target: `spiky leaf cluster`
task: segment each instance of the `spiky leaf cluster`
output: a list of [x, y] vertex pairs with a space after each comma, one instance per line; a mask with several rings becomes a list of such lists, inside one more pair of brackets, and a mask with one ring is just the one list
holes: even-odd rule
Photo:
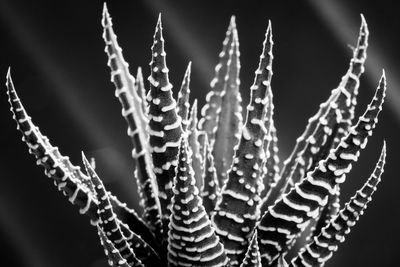
[[[231, 18], [210, 90], [198, 116], [196, 99], [190, 106], [190, 86], [191, 62], [186, 70], [177, 100], [173, 96], [167, 64], [161, 16], [158, 20], [151, 49], [150, 75], [146, 86], [140, 66], [135, 76], [131, 75], [112, 27], [111, 18], [105, 5], [102, 22], [105, 48], [111, 73], [111, 80], [115, 86], [115, 94], [122, 106], [122, 114], [127, 123], [129, 136], [132, 142], [132, 156], [136, 170], [134, 174], [144, 212], [140, 216], [105, 188], [94, 166], [82, 153], [86, 174], [58, 150], [30, 119], [17, 94], [9, 70], [6, 84], [12, 113], [29, 151], [71, 203], [78, 206], [80, 213], [88, 215], [95, 226], [110, 266], [289, 266], [323, 266], [336, 250], [364, 211], [382, 176], [387, 146], [382, 147], [381, 155], [371, 176], [346, 205], [339, 209], [340, 188], [375, 127], [385, 98], [386, 81], [384, 72], [371, 102], [357, 121], [353, 121], [360, 76], [364, 70], [368, 40], [368, 28], [363, 16], [357, 43], [354, 49], [349, 68], [338, 86], [310, 119], [303, 134], [298, 139], [290, 156], [280, 166], [277, 133], [273, 118], [274, 110], [272, 91], [273, 39], [271, 22], [269, 22], [253, 84], [250, 88], [250, 101], [246, 108], [243, 122], [240, 90], [240, 64], [239, 41], [235, 18]], [[303, 247], [291, 261], [285, 258], [306, 227], [313, 229]]]

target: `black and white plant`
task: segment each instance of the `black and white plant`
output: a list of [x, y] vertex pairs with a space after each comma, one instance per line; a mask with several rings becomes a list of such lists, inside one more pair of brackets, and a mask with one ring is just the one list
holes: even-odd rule
[[[278, 140], [273, 118], [272, 78], [273, 44], [271, 23], [269, 22], [254, 82], [250, 89], [250, 101], [243, 113], [241, 108], [239, 46], [235, 17], [231, 19], [208, 95], [198, 118], [197, 101], [189, 105], [191, 64], [187, 68], [177, 100], [173, 99], [160, 16], [156, 25], [150, 65], [149, 85], [145, 86], [140, 67], [135, 78], [131, 75], [112, 27], [111, 18], [105, 5], [102, 22], [111, 78], [116, 88], [115, 94], [122, 106], [122, 114], [128, 125], [128, 133], [133, 145], [132, 155], [136, 169], [135, 176], [144, 212], [140, 216], [105, 188], [94, 167], [82, 154], [86, 174], [58, 150], [30, 119], [17, 94], [9, 70], [6, 83], [12, 113], [29, 151], [71, 203], [78, 206], [81, 214], [87, 214], [96, 228], [111, 266], [323, 266], [336, 250], [364, 211], [380, 180], [385, 162], [386, 149], [384, 145], [374, 170], [361, 189], [343, 206], [339, 206], [340, 188], [376, 125], [385, 96], [386, 82], [384, 72], [373, 98], [362, 116], [353, 121], [360, 76], [363, 72], [368, 42], [368, 29], [363, 15], [357, 43], [347, 72], [336, 89], [332, 90], [328, 100], [321, 104], [316, 114], [310, 118], [304, 132], [297, 140], [291, 155], [281, 165], [278, 155]], [[306, 228], [310, 229], [307, 241], [293, 259], [285, 258]]]

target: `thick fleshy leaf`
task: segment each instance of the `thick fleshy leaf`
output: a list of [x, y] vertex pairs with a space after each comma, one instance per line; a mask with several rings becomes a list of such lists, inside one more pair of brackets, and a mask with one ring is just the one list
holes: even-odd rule
[[213, 145], [213, 153], [215, 161], [215, 165], [220, 183], [222, 185], [226, 178], [227, 172], [231, 165], [235, 150], [240, 138], [240, 131], [243, 125], [242, 118], [241, 96], [239, 89], [240, 84], [239, 75], [240, 71], [239, 50], [239, 43], [237, 29], [233, 27], [232, 32], [233, 41], [228, 51], [229, 57], [227, 62], [224, 88], [221, 94], [221, 108], [217, 110], [217, 126], [215, 134], [215, 141]]
[[311, 241], [292, 261], [291, 266], [323, 266], [331, 257], [333, 253], [337, 251], [338, 245], [344, 241], [346, 235], [350, 233], [350, 229], [354, 226], [367, 207], [368, 202], [370, 202], [380, 180], [384, 169], [386, 153], [386, 148], [384, 143], [380, 157], [373, 172], [362, 188], [358, 191], [356, 193], [339, 213], [322, 229], [320, 234], [314, 237]]
[[203, 176], [203, 181], [201, 190], [201, 194], [203, 201], [203, 205], [205, 209], [208, 214], [212, 214], [215, 210], [216, 204], [220, 197], [220, 187], [219, 189], [217, 174], [214, 163], [214, 158], [212, 154], [211, 147], [207, 139], [207, 137], [205, 134], [205, 151], [206, 149], [205, 162]]
[[354, 117], [355, 108], [357, 103], [357, 98], [359, 85], [360, 81], [359, 80], [361, 75], [364, 71], [364, 66], [367, 56], [368, 39], [369, 33], [368, 29], [367, 24], [363, 15], [361, 13], [361, 25], [357, 44], [353, 51], [353, 57], [351, 60], [349, 68], [347, 72], [340, 83], [339, 88], [343, 88], [350, 93], [350, 97], [351, 103], [349, 101], [343, 102], [347, 108], [341, 108], [342, 115], [337, 128], [331, 148], [336, 148], [342, 138], [346, 136], [348, 132], [348, 130], [352, 125], [352, 121]]
[[178, 94], [177, 107], [177, 114], [181, 117], [182, 121], [182, 127], [185, 131], [189, 124], [188, 117], [189, 119], [189, 112], [190, 106], [189, 102], [190, 90], [190, 86], [191, 66], [191, 62], [189, 62], [182, 83], [181, 88]]
[[251, 240], [249, 244], [249, 248], [248, 249], [241, 265], [239, 266], [242, 267], [262, 267], [261, 262], [261, 258], [259, 249], [258, 245], [257, 236], [257, 231], [256, 229]]
[[311, 218], [316, 218], [319, 214], [320, 209], [324, 207], [327, 203], [328, 196], [335, 193], [336, 185], [343, 183], [347, 174], [351, 169], [353, 163], [357, 161], [361, 149], [365, 147], [368, 139], [376, 125], [378, 116], [382, 108], [386, 90], [386, 81], [384, 72], [374, 97], [365, 112], [359, 119], [357, 124], [350, 130], [348, 135], [335, 150], [331, 152], [327, 159], [319, 162], [316, 169], [307, 173], [306, 178], [292, 187], [290, 191], [268, 208], [268, 210], [263, 216], [257, 228], [259, 235], [259, 243], [263, 264], [271, 264], [276, 261], [280, 254], [285, 252], [288, 247], [294, 242], [299, 232], [303, 230]]
[[[97, 228], [99, 237], [100, 238], [100, 242], [104, 249], [105, 255], [106, 255], [108, 260], [108, 264], [113, 267], [130, 267], [130, 266], [126, 260], [122, 257], [120, 253], [115, 247], [111, 241], [107, 238], [103, 230], [98, 226]], [[143, 266], [139, 260], [137, 262], [138, 266]]]
[[132, 232], [125, 236], [123, 231], [111, 205], [109, 197], [102, 182], [95, 171], [93, 169], [82, 152], [82, 159], [87, 172], [91, 179], [99, 203], [98, 205], [99, 225], [109, 239], [124, 259], [126, 259], [129, 265], [134, 265], [142, 262], [145, 264], [158, 264], [160, 260], [158, 256], [151, 247], [138, 236]]
[[170, 219], [168, 238], [168, 256], [169, 266], [224, 266], [228, 264], [228, 259], [225, 254], [223, 245], [219, 242], [219, 238], [216, 234], [203, 206], [199, 191], [195, 184], [195, 182], [191, 160], [192, 154], [188, 145], [187, 137], [183, 136], [180, 147], [179, 160], [177, 168], [177, 174], [174, 180], [174, 195], [172, 199], [172, 212]]
[[128, 125], [128, 132], [134, 147], [132, 151], [132, 156], [136, 162], [137, 176], [137, 181], [139, 189], [143, 198], [144, 206], [144, 212], [143, 216], [145, 220], [156, 235], [160, 236], [162, 231], [161, 218], [161, 210], [159, 201], [157, 198], [157, 187], [152, 169], [152, 161], [150, 155], [149, 148], [147, 144], [148, 132], [146, 131], [147, 119], [143, 112], [143, 104], [140, 96], [139, 96], [135, 87], [135, 78], [129, 73], [128, 64], [124, 59], [122, 55], [122, 51], [117, 42], [117, 38], [113, 30], [111, 19], [106, 6], [104, 4], [102, 24], [104, 29], [103, 38], [106, 44], [105, 52], [108, 54], [108, 65], [111, 70], [111, 80], [116, 87], [115, 94], [122, 106], [122, 114]]
[[158, 196], [161, 204], [164, 233], [165, 238], [168, 230], [168, 223], [171, 206], [172, 188], [172, 182], [175, 175], [175, 168], [177, 165], [177, 160], [179, 141], [182, 133], [181, 118], [176, 112], [176, 102], [172, 95], [172, 86], [169, 81], [168, 70], [166, 63], [166, 53], [164, 49], [164, 41], [162, 33], [161, 15], [160, 14], [155, 30], [154, 39], [152, 49], [152, 59], [150, 63], [151, 73], [148, 79], [150, 83], [150, 89], [146, 99], [149, 101], [149, 133], [150, 137], [149, 142], [152, 154], [154, 169], [156, 175], [159, 191]]
[[[332, 91], [328, 100], [320, 105], [318, 112], [314, 116], [309, 119], [307, 127], [301, 136], [296, 140], [296, 144], [289, 158], [285, 160], [284, 165], [281, 171], [281, 179], [271, 191], [265, 203], [267, 207], [273, 204], [282, 194], [285, 190], [292, 176], [296, 164], [303, 161], [305, 157], [303, 153], [307, 144], [314, 142], [319, 143], [324, 143], [324, 146], [318, 147], [318, 151], [314, 152], [311, 160], [315, 163], [327, 156], [331, 148], [335, 148], [342, 137], [346, 136], [351, 125], [351, 121], [354, 116], [354, 110], [356, 103], [356, 97], [358, 93], [359, 79], [364, 70], [364, 65], [366, 58], [366, 51], [368, 44], [368, 29], [363, 15], [361, 18], [361, 25], [357, 45], [353, 52], [353, 56], [351, 60], [347, 73], [343, 76], [339, 86]], [[330, 107], [340, 110], [339, 117], [335, 116], [328, 117], [324, 121], [322, 118]], [[321, 141], [315, 136], [317, 132], [321, 133], [323, 131], [317, 129], [321, 127], [324, 129], [325, 125], [331, 125], [332, 131], [328, 131], [329, 134], [321, 134], [317, 137], [324, 139]], [[306, 173], [308, 170], [312, 170], [313, 165], [309, 164], [296, 170], [296, 172]], [[346, 97], [337, 97], [339, 93]], [[329, 137], [333, 140], [323, 140]]]
[[37, 160], [37, 164], [43, 166], [45, 170], [45, 174], [53, 179], [59, 191], [62, 191], [68, 198], [71, 203], [78, 206], [81, 214], [87, 214], [95, 225], [98, 219], [97, 212], [97, 201], [87, 184], [82, 183], [81, 179], [75, 178], [71, 172], [56, 155], [53, 154], [53, 150], [49, 150], [42, 138], [43, 136], [37, 127], [33, 124], [31, 119], [26, 112], [15, 90], [11, 77], [10, 69], [7, 74], [7, 80], [6, 84], [8, 97], [9, 97], [10, 109], [17, 124], [17, 128], [23, 135], [22, 139], [27, 145], [29, 149], [29, 153], [33, 154]]
[[248, 246], [248, 241], [251, 237], [252, 231], [260, 215], [259, 209], [260, 195], [262, 188], [262, 180], [261, 173], [264, 160], [263, 142], [264, 138], [267, 133], [264, 124], [266, 105], [268, 105], [268, 92], [270, 89], [272, 74], [272, 35], [271, 24], [269, 23], [266, 33], [259, 65], [255, 73], [255, 79], [251, 88], [251, 98], [247, 110], [246, 122], [242, 129], [241, 136], [238, 147], [235, 153], [232, 165], [228, 172], [228, 178], [221, 191], [221, 200], [217, 203], [216, 212], [213, 217], [214, 223], [232, 265], [239, 265], [244, 257]]
[[229, 50], [233, 42], [233, 31], [236, 30], [236, 25], [235, 18], [236, 17], [232, 16], [226, 34], [223, 44], [222, 50], [219, 55], [219, 61], [215, 68], [215, 75], [213, 79], [210, 84], [211, 90], [206, 97], [206, 103], [201, 110], [202, 117], [199, 122], [199, 126], [200, 130], [204, 131], [207, 135], [209, 142], [213, 145], [215, 137], [215, 133], [218, 121], [218, 111], [221, 107], [222, 95], [225, 85], [225, 78], [227, 73], [227, 69], [229, 57]]

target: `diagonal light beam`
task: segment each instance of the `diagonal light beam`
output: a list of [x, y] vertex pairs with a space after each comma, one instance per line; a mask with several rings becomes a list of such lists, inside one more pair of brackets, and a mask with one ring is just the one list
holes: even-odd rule
[[[398, 73], [399, 69], [397, 65], [393, 61], [389, 60], [376, 44], [375, 44], [368, 47], [368, 58], [366, 62], [366, 68], [367, 78], [371, 85], [370, 88], [375, 88], [375, 83], [379, 80], [382, 68], [385, 68], [389, 78], [388, 85], [388, 95], [387, 100], [392, 111], [400, 123], [400, 92], [396, 89], [399, 88], [400, 82], [396, 76], [391, 74]], [[354, 35], [352, 29], [357, 29], [355, 22], [351, 20], [345, 8], [341, 5], [339, 1], [331, 1], [309, 0], [309, 2], [316, 12], [331, 31], [342, 43], [345, 43], [352, 39]], [[368, 23], [368, 18], [366, 18], [366, 19]]]

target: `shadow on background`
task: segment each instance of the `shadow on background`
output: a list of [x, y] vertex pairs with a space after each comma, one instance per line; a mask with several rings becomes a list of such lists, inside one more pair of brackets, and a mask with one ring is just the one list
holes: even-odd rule
[[[389, 96], [378, 126], [343, 188], [343, 200], [347, 200], [369, 175], [378, 159], [383, 139], [387, 139], [388, 155], [384, 179], [366, 213], [334, 257], [327, 266], [396, 266], [399, 211], [397, 207], [399, 182], [395, 168], [400, 146], [398, 137], [400, 122], [397, 76], [399, 67], [398, 33], [400, 29], [400, 21], [396, 10], [389, 0], [373, 1], [310, 1], [298, 2], [249, 1], [238, 3], [227, 1], [142, 1], [112, 2], [108, 4], [118, 39], [133, 73], [139, 65], [143, 67], [145, 78], [149, 75], [150, 48], [158, 13], [162, 12], [170, 78], [177, 94], [188, 61], [192, 61], [192, 100], [197, 97], [201, 105], [208, 90], [224, 35], [231, 15], [236, 15], [240, 41], [241, 61], [241, 87], [243, 105], [247, 105], [250, 88], [258, 62], [268, 18], [272, 21], [274, 37], [274, 68], [273, 87], [275, 107], [275, 121], [278, 131], [281, 159], [287, 158], [296, 139], [304, 129], [307, 119], [315, 113], [320, 102], [324, 101], [346, 71], [351, 54], [348, 44], [355, 45], [360, 22], [360, 13], [364, 14], [369, 25], [370, 37], [366, 73], [362, 76], [357, 114], [361, 113], [372, 96], [382, 69], [386, 69]], [[120, 107], [114, 96], [114, 87], [111, 83], [102, 38], [101, 17], [102, 1], [72, 1], [31, 1], [1, 0], [0, 5], [0, 28], [1, 44], [0, 76], [5, 78], [7, 68], [11, 65], [16, 88], [33, 120], [63, 153], [70, 156], [74, 163], [80, 163], [80, 150], [97, 159], [97, 168], [107, 187], [130, 205], [139, 210], [137, 194], [125, 123], [120, 114]], [[0, 98], [0, 120], [2, 127], [0, 146], [2, 150], [0, 190], [0, 251], [3, 265], [12, 266], [59, 266], [94, 267], [107, 266], [95, 229], [89, 225], [88, 218], [81, 216], [56, 189], [28, 153], [12, 120], [4, 88]]]

